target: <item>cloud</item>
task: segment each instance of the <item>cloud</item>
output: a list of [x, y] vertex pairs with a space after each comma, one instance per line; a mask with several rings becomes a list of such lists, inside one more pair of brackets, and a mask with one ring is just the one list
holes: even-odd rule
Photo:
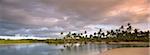
[[140, 1], [134, 0], [130, 0], [128, 1], [127, 1], [123, 3], [120, 5], [114, 6], [112, 11], [111, 9], [108, 13], [107, 11], [107, 15], [111, 17], [112, 18], [113, 17], [118, 18], [122, 20], [122, 22], [128, 22], [137, 23], [141, 23], [145, 22], [146, 23], [150, 21], [147, 21], [147, 20], [149, 16], [148, 8], [149, 6], [147, 0], [138, 0]]
[[[150, 10], [149, 5], [150, 7], [150, 2], [146, 0], [103, 0], [61, 0], [63, 1], [57, 0], [1, 0], [0, 3], [0, 31], [1, 35], [5, 35], [19, 33], [31, 33], [35, 35], [40, 36], [43, 34], [44, 36], [46, 36], [53, 35], [48, 33], [58, 33], [62, 31], [66, 32], [69, 31], [77, 31], [84, 30], [84, 28], [83, 27], [91, 25], [90, 27], [92, 28], [96, 26], [109, 27], [106, 25], [110, 25], [110, 27], [112, 27], [127, 23], [127, 22], [134, 23], [132, 24], [142, 27], [139, 25], [144, 24], [146, 24], [149, 28], [150, 18]], [[1, 31], [5, 31], [4, 33]], [[43, 33], [42, 34], [38, 34], [41, 33]]]

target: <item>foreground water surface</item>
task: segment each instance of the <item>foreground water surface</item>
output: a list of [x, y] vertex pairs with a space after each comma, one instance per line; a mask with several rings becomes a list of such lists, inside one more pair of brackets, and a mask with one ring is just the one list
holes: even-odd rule
[[110, 44], [56, 44], [58, 45], [54, 44], [39, 43], [36, 43], [32, 44], [14, 44], [4, 45], [0, 45], [0, 55], [96, 55], [101, 53], [105, 51], [107, 51], [114, 48], [121, 48], [125, 47], [123, 48], [130, 47], [146, 47], [145, 45], [135, 44], [137, 45], [133, 44], [112, 44], [114, 45]]

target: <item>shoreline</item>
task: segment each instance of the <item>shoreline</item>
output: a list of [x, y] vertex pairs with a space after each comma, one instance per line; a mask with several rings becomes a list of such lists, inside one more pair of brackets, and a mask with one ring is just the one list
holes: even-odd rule
[[142, 47], [140, 48], [118, 48], [110, 50], [107, 51], [100, 54], [98, 55], [149, 55], [150, 53], [150, 47]]
[[149, 44], [149, 42], [108, 42], [108, 44]]
[[68, 43], [72, 44], [76, 43], [83, 44], [88, 44], [92, 43], [97, 44], [138, 44], [149, 45], [149, 42], [137, 42], [139, 41], [127, 42], [122, 41], [118, 42], [109, 42], [105, 41], [101, 42], [97, 41], [91, 42], [93, 41], [86, 41], [88, 42], [84, 41], [71, 41], [67, 42], [69, 41], [59, 40], [0, 40], [0, 44], [7, 44], [20, 43], [42, 43], [55, 44], [63, 44]]

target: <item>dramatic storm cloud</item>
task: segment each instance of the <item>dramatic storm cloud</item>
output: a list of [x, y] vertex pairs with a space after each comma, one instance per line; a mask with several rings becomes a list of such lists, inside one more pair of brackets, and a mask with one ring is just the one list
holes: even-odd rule
[[109, 30], [113, 28], [117, 28], [120, 25], [125, 24], [129, 22], [133, 24], [136, 27], [143, 30], [150, 30], [148, 27], [150, 27], [150, 1], [148, 0], [0, 0], [0, 35], [6, 35], [25, 34], [31, 34], [36, 36], [40, 36], [49, 37], [47, 36], [53, 37], [57, 37], [58, 33], [64, 31], [62, 32], [74, 31], [79, 32], [83, 30], [87, 30], [89, 31], [96, 30], [100, 28], [104, 29], [105, 30]]

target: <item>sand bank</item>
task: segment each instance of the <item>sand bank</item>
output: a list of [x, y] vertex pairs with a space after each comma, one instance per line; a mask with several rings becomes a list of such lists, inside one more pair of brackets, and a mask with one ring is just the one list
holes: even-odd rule
[[148, 48], [149, 47], [145, 48], [122, 48], [114, 49], [104, 52], [101, 54], [98, 55], [150, 55], [150, 47]]
[[148, 44], [149, 46], [149, 42], [109, 42], [109, 44]]

